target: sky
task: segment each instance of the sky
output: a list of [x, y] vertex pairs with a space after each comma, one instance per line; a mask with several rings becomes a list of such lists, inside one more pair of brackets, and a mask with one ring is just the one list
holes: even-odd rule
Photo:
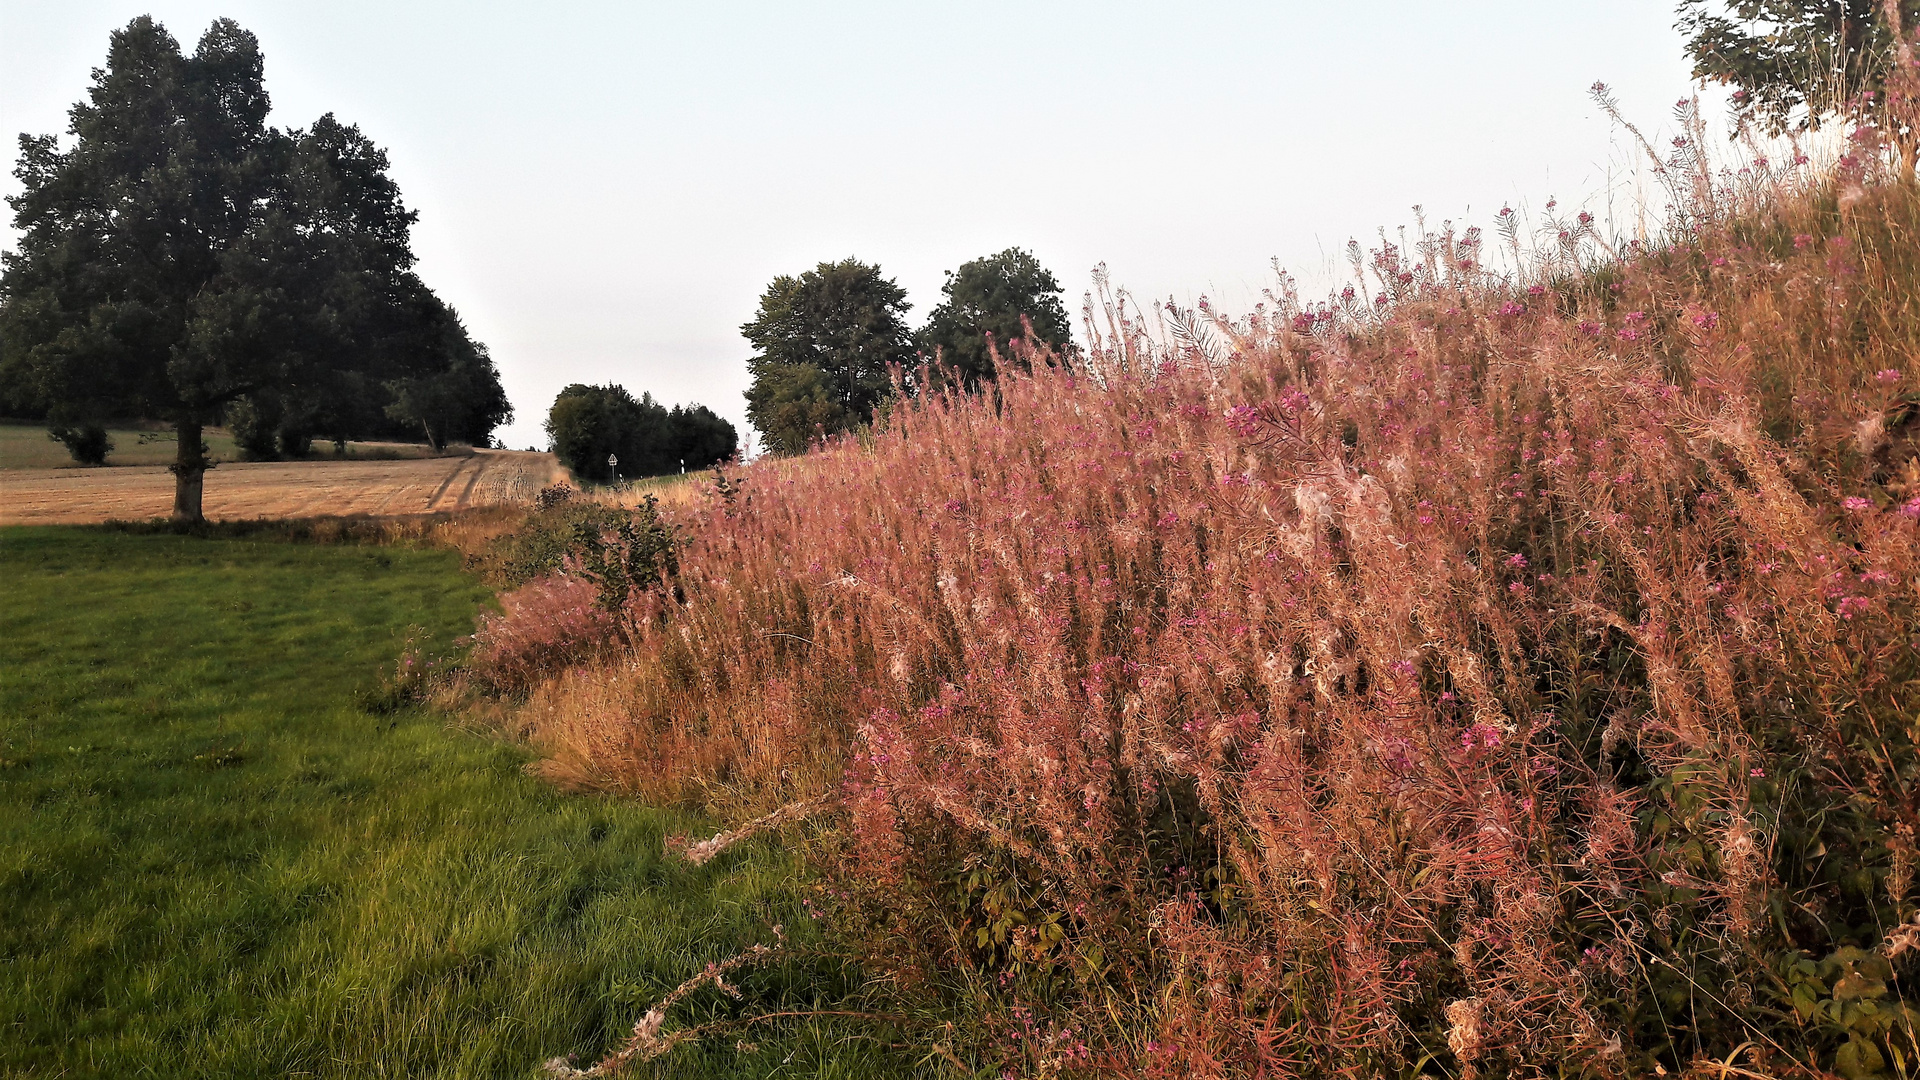
[[[1139, 298], [1211, 299], [1226, 312], [1248, 309], [1272, 283], [1275, 258], [1318, 292], [1339, 284], [1345, 243], [1411, 222], [1416, 203], [1430, 219], [1488, 226], [1501, 205], [1625, 210], [1633, 155], [1586, 92], [1597, 79], [1611, 84], [1630, 119], [1657, 130], [1692, 86], [1671, 0], [1414, 0], [1145, 3], [966, 2], [547, 2], [9, 0], [0, 6], [0, 134], [58, 133], [105, 55], [110, 32], [142, 13], [157, 17], [188, 50], [215, 17], [232, 17], [261, 39], [276, 126], [303, 126], [330, 111], [386, 148], [406, 202], [420, 214], [413, 238], [421, 274], [492, 350], [518, 417], [500, 433], [509, 447], [547, 446], [542, 423], [555, 394], [570, 382], [617, 383], [670, 404], [702, 402], [746, 432], [747, 343], [739, 335], [771, 278], [851, 255], [876, 264], [908, 291], [915, 326], [939, 300], [945, 270], [1014, 245], [1029, 250], [1060, 279], [1075, 316], [1098, 263]], [[19, 191], [8, 169], [0, 193]]]

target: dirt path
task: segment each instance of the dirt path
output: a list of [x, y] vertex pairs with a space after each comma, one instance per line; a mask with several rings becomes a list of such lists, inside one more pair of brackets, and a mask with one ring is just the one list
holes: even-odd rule
[[[527, 501], [560, 474], [551, 454], [477, 450], [469, 457], [381, 461], [345, 461], [223, 464], [207, 474], [203, 508], [209, 519], [284, 518], [355, 514], [407, 514]], [[0, 524], [69, 524], [166, 516], [172, 508], [173, 478], [164, 467], [117, 467], [96, 469], [16, 469], [0, 471]]]

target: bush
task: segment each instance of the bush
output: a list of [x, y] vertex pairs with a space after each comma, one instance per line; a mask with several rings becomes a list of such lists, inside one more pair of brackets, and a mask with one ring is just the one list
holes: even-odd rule
[[564, 497], [549, 498], [552, 488], [542, 490], [535, 508], [516, 529], [493, 540], [479, 562], [483, 571], [494, 583], [511, 589], [537, 578], [563, 571], [569, 558], [580, 554], [627, 518], [627, 512], [610, 505]]
[[592, 584], [576, 577], [556, 573], [541, 576], [501, 595], [502, 612], [482, 614], [467, 669], [480, 688], [495, 695], [520, 695], [543, 681], [552, 674], [596, 653], [615, 638], [615, 620], [598, 602], [598, 593]]
[[103, 466], [114, 445], [113, 441], [104, 428], [94, 424], [74, 426], [55, 424], [49, 428], [49, 438], [64, 445], [76, 463], [89, 466]]
[[482, 616], [470, 669], [485, 688], [497, 693], [521, 693], [540, 681], [544, 673], [591, 655], [623, 636], [631, 620], [644, 617], [642, 598], [669, 587], [678, 568], [674, 540], [651, 497], [634, 511], [574, 498], [571, 489], [560, 485], [541, 491], [534, 509], [514, 531], [495, 538], [479, 561], [492, 579], [505, 587], [501, 614]]

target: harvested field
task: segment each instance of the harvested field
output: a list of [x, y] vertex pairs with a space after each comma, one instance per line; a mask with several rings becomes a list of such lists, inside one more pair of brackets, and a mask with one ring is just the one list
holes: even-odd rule
[[[554, 456], [547, 453], [477, 450], [467, 457], [408, 460], [222, 464], [207, 475], [203, 508], [208, 519], [294, 518], [339, 515], [403, 515], [530, 501], [540, 488], [565, 476]], [[0, 472], [0, 524], [76, 524], [164, 517], [171, 511], [174, 481], [165, 467], [124, 467], [105, 469], [16, 469]]]

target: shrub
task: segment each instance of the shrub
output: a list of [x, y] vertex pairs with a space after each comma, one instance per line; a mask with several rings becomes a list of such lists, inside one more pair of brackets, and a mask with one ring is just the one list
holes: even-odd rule
[[95, 424], [84, 424], [77, 426], [55, 424], [49, 428], [49, 438], [64, 445], [76, 463], [91, 466], [103, 466], [114, 445], [113, 441], [104, 428]]
[[511, 589], [539, 577], [563, 571], [567, 559], [596, 543], [602, 534], [617, 527], [626, 517], [626, 512], [614, 506], [559, 495], [553, 487], [541, 491], [534, 511], [528, 514], [518, 527], [492, 541], [480, 563], [491, 579]]
[[568, 487], [545, 488], [519, 527], [492, 540], [480, 561], [495, 581], [507, 586], [500, 613], [482, 616], [469, 669], [483, 687], [495, 693], [518, 694], [537, 684], [545, 673], [592, 655], [624, 634], [628, 620], [648, 617], [642, 598], [669, 585], [677, 569], [674, 535], [661, 521], [657, 502], [649, 496], [638, 509], [629, 510], [575, 498]]
[[534, 579], [501, 595], [502, 612], [482, 614], [469, 660], [469, 670], [480, 687], [495, 694], [513, 695], [525, 692], [557, 671], [593, 654], [614, 638], [614, 616], [598, 603], [597, 591], [590, 582], [563, 574], [549, 574]]

